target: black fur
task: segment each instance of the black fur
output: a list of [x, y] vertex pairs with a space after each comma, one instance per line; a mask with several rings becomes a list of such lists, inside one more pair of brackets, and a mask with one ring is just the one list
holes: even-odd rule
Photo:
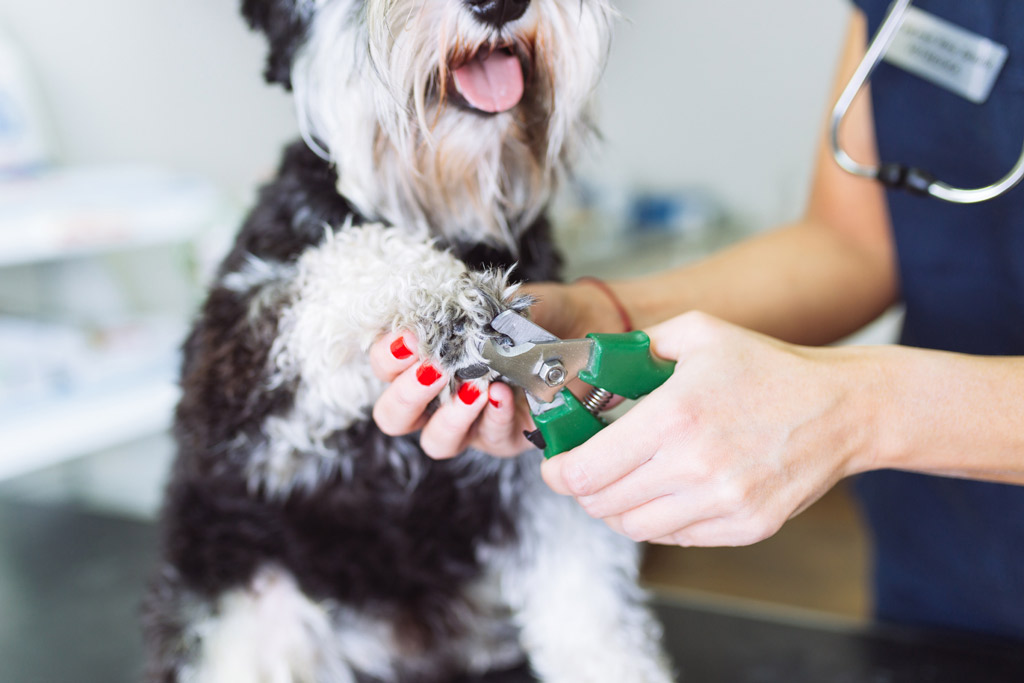
[[[499, 545], [513, 540], [516, 510], [501, 506], [496, 476], [467, 483], [458, 460], [437, 462], [422, 454], [415, 437], [391, 438], [380, 433], [372, 422], [360, 423], [327, 439], [332, 450], [352, 455], [353, 470], [323, 483], [313, 493], [299, 492], [280, 500], [249, 491], [244, 457], [263, 437], [259, 429], [268, 416], [286, 414], [294, 402], [294, 385], [267, 390], [265, 375], [270, 349], [277, 332], [277, 306], [267, 305], [255, 320], [250, 313], [250, 294], [219, 287], [212, 289], [186, 345], [182, 376], [183, 398], [177, 410], [175, 430], [179, 453], [167, 494], [162, 527], [163, 554], [167, 562], [151, 593], [146, 607], [149, 640], [164, 644], [180, 641], [185, 626], [177, 613], [188, 595], [201, 602], [248, 583], [258, 568], [272, 562], [289, 570], [305, 594], [314, 599], [330, 598], [408, 625], [407, 640], [427, 649], [453, 634], [451, 612], [465, 583], [479, 575], [475, 552], [481, 542]], [[324, 225], [342, 225], [350, 218], [362, 222], [336, 190], [336, 172], [299, 142], [287, 148], [276, 179], [265, 187], [220, 270], [221, 275], [239, 271], [248, 255], [287, 264], [324, 239]], [[555, 277], [559, 262], [549, 247], [549, 226], [541, 220], [521, 239], [518, 278], [547, 279]], [[473, 268], [512, 266], [514, 259], [508, 251], [474, 244], [451, 244], [452, 251]], [[397, 451], [423, 471], [421, 483], [410, 490], [379, 454]], [[150, 681], [175, 681], [171, 663], [183, 653], [151, 652]]]
[[290, 91], [291, 87], [291, 67], [296, 52], [309, 28], [308, 20], [300, 15], [296, 5], [296, 0], [242, 0], [242, 13], [247, 20], [251, 28], [265, 32], [270, 44], [270, 51], [264, 71], [264, 76], [268, 82], [280, 84]]

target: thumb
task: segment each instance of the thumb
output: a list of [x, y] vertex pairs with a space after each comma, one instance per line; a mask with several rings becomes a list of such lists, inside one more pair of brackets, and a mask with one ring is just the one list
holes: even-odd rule
[[723, 334], [734, 325], [699, 311], [690, 311], [652, 327], [647, 332], [651, 339], [653, 353], [662, 358], [679, 361], [700, 347], [721, 343]]
[[687, 345], [691, 324], [690, 319], [696, 314], [689, 312], [665, 321], [645, 330], [651, 340], [651, 348], [653, 353], [658, 356], [670, 360], [680, 360]]

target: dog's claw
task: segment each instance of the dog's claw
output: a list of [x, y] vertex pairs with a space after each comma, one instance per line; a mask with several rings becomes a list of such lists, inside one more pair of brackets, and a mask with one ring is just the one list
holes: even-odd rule
[[491, 371], [486, 364], [476, 364], [475, 365], [467, 366], [456, 371], [456, 377], [461, 380], [472, 380], [481, 378], [487, 375]]
[[529, 441], [537, 448], [544, 451], [547, 447], [547, 444], [540, 430], [529, 431], [524, 429], [523, 433], [524, 437]]

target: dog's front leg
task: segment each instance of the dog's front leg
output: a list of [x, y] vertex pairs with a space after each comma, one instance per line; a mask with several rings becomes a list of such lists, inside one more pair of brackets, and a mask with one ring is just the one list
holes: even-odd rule
[[644, 603], [645, 594], [637, 585], [638, 548], [634, 543], [610, 530], [605, 524], [589, 518], [573, 500], [554, 495], [538, 478], [519, 500], [525, 512], [521, 521], [521, 546], [510, 555], [498, 556], [497, 562], [510, 562], [502, 568], [503, 590], [521, 628], [521, 642], [539, 679], [547, 683], [671, 683], [673, 679], [660, 644], [661, 628]]
[[[497, 314], [509, 308], [524, 310], [531, 299], [514, 295], [515, 287], [507, 284], [507, 273], [471, 271], [450, 253], [438, 250], [424, 235], [376, 224], [350, 225], [326, 234], [323, 242], [306, 250], [292, 265], [271, 267], [253, 260], [246, 269], [225, 279], [227, 287], [250, 288], [266, 273], [273, 277], [272, 285], [260, 285], [272, 293], [278, 311], [276, 336], [269, 354], [270, 385], [295, 387], [294, 409], [287, 415], [272, 417], [264, 428], [273, 441], [283, 443], [281, 459], [272, 452], [261, 463], [274, 470], [273, 460], [291, 461], [294, 451], [310, 453], [321, 450], [324, 438], [368, 417], [369, 409], [385, 387], [371, 372], [366, 351], [381, 333], [406, 328], [416, 333], [421, 354], [452, 375], [460, 368], [480, 364], [479, 346], [486, 337], [494, 334], [488, 325]], [[250, 294], [255, 305], [268, 297]]]
[[509, 286], [506, 273], [495, 271], [472, 272], [450, 253], [436, 249], [425, 236], [377, 224], [349, 226], [328, 235], [323, 244], [308, 250], [298, 260], [289, 304], [280, 317], [278, 342], [273, 353], [279, 372], [303, 377], [306, 382], [321, 383], [320, 395], [342, 410], [356, 406], [364, 408], [376, 398], [371, 388], [365, 395], [352, 396], [353, 379], [336, 375], [343, 366], [359, 366], [365, 371], [365, 352], [381, 333], [408, 328], [417, 334], [420, 353], [450, 372], [483, 362], [477, 349], [492, 332], [490, 322], [499, 313], [509, 308], [524, 310], [531, 301], [528, 297], [513, 298], [517, 286]]
[[[346, 531], [355, 557], [343, 557], [342, 548], [325, 548], [326, 563], [311, 571], [347, 576], [346, 562], [360, 562], [359, 520], [334, 528], [321, 515], [356, 510], [369, 493], [401, 491], [380, 479], [392, 475], [412, 479], [421, 463], [406, 441], [382, 444], [365, 423], [383, 385], [371, 373], [365, 351], [380, 332], [405, 326], [419, 334], [421, 349], [449, 371], [471, 363], [477, 341], [512, 294], [501, 273], [472, 273], [452, 255], [434, 249], [425, 237], [376, 225], [344, 226], [305, 246], [295, 258], [241, 257], [241, 247], [229, 257], [186, 346], [182, 399], [176, 418], [179, 453], [165, 509], [166, 570], [146, 601], [151, 681], [365, 680], [350, 672], [363, 672], [368, 680], [393, 680], [392, 671], [407, 665], [399, 654], [400, 627], [387, 615], [338, 612], [324, 595], [307, 594], [301, 578], [331, 529]], [[395, 524], [402, 524], [407, 511], [395, 502], [370, 500], [364, 515], [395, 510]], [[318, 489], [339, 482], [338, 472], [347, 476], [328, 495], [317, 497]]]

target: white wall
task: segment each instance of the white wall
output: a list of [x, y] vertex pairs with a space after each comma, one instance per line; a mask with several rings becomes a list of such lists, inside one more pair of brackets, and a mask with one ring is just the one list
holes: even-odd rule
[[672, 189], [681, 185], [702, 186], [755, 228], [791, 218], [803, 207], [816, 142], [825, 114], [830, 86], [850, 10], [847, 0], [618, 0], [625, 19], [619, 26], [602, 95], [606, 150], [593, 170], [605, 176], [649, 188]]
[[248, 194], [256, 182], [272, 172], [282, 142], [296, 135], [290, 100], [280, 89], [267, 87], [261, 78], [265, 44], [259, 36], [250, 32], [238, 13], [240, 0], [0, 0], [0, 22], [30, 56], [46, 101], [51, 105], [53, 125], [64, 160], [76, 163], [119, 161], [151, 161], [175, 168], [207, 174], [231, 192]]
[[[844, 0], [619, 0], [623, 14], [603, 92], [606, 149], [589, 167], [592, 174], [626, 184], [670, 189], [685, 185], [702, 185], [755, 227], [792, 216], [803, 202], [813, 145], [825, 106], [826, 94], [848, 9]], [[232, 191], [246, 192], [273, 167], [281, 142], [295, 134], [289, 101], [279, 90], [262, 85], [263, 44], [237, 16], [238, 0], [0, 0], [0, 17], [30, 53], [54, 111], [55, 127], [68, 161], [146, 160], [207, 174]]]

